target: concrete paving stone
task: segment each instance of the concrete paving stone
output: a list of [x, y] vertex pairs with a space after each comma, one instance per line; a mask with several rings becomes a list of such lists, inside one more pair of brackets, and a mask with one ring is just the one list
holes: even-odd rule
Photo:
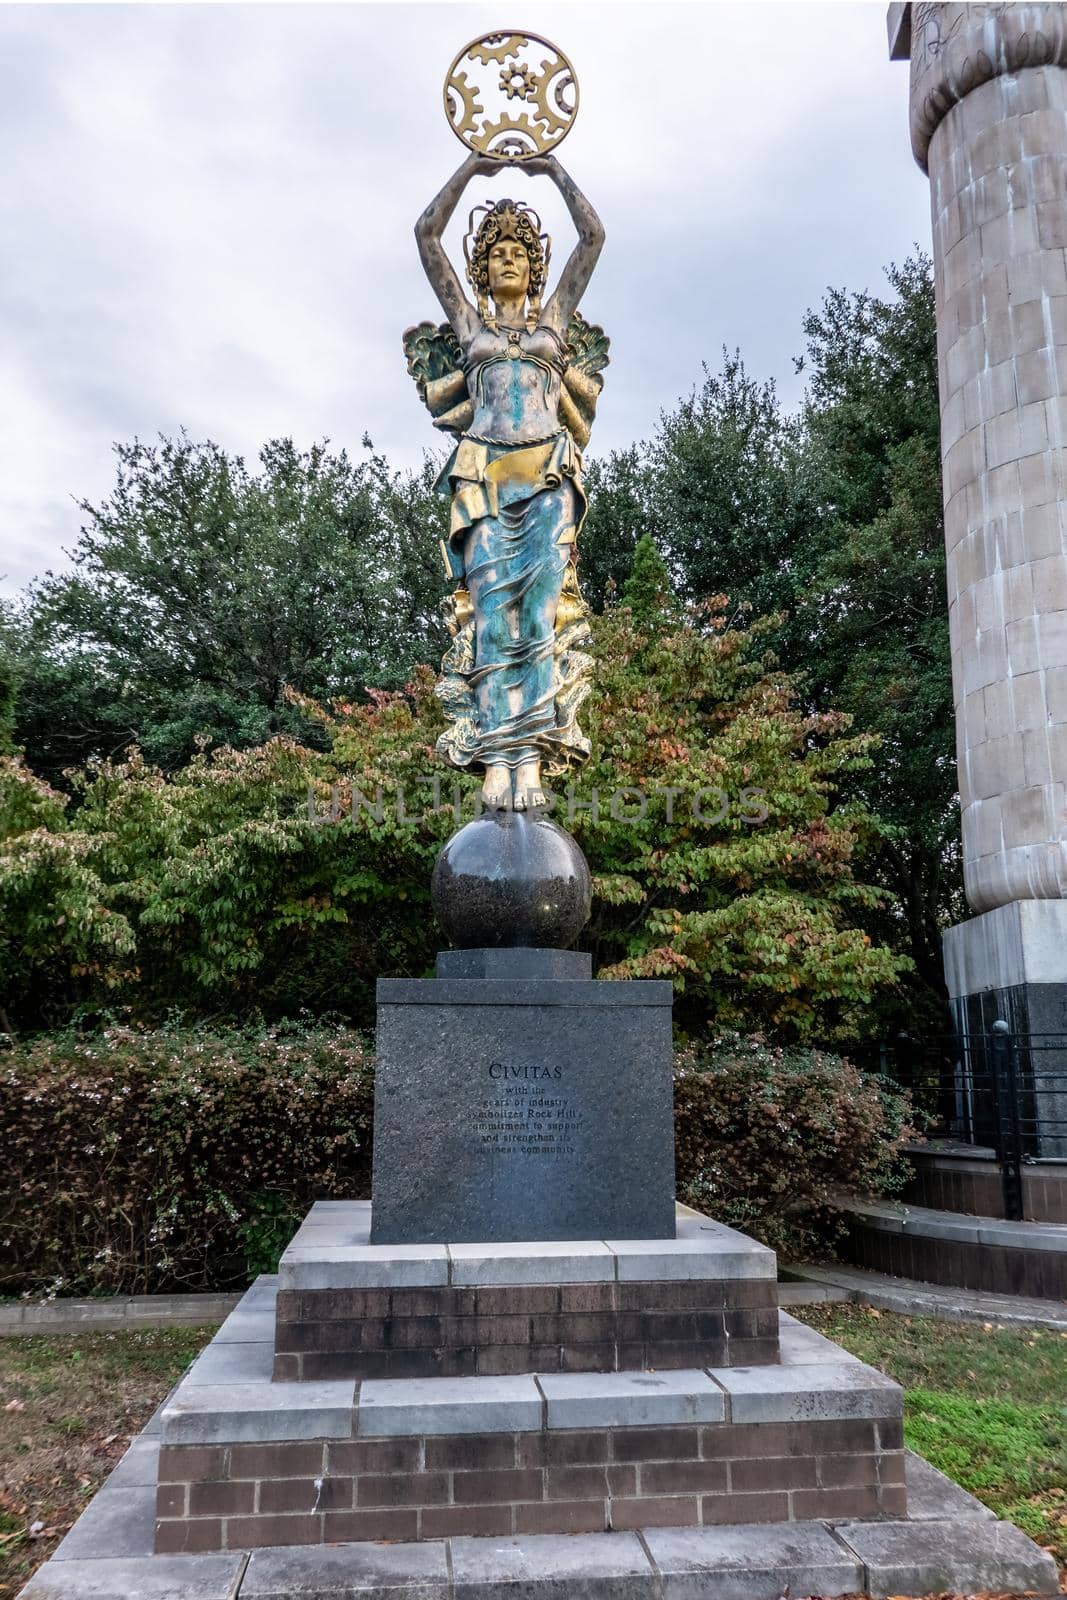
[[734, 1244], [711, 1237], [689, 1235], [671, 1241], [607, 1240], [607, 1246], [616, 1257], [619, 1281], [729, 1280], [776, 1279], [776, 1264], [773, 1252], [757, 1245]]
[[995, 1514], [980, 1502], [914, 1452], [907, 1451], [905, 1455], [905, 1472], [908, 1518], [914, 1521], [947, 1521], [955, 1519], [983, 1520], [995, 1520]]
[[682, 1369], [677, 1371], [552, 1374], [541, 1375], [536, 1379], [547, 1403], [548, 1429], [569, 1429], [616, 1426], [629, 1427], [700, 1422], [716, 1423], [725, 1420], [725, 1400], [721, 1389], [703, 1371]]
[[827, 1529], [817, 1524], [758, 1525], [716, 1528], [651, 1529], [644, 1532], [645, 1543], [661, 1576], [663, 1600], [706, 1600], [710, 1594], [717, 1600], [777, 1600], [781, 1596], [838, 1596], [863, 1591], [863, 1564], [844, 1550]]
[[142, 1430], [140, 1437], [154, 1440], [158, 1444], [162, 1434], [162, 1420], [164, 1411], [171, 1397], [169, 1394], [157, 1407]]
[[842, 1355], [841, 1347], [825, 1336], [812, 1329], [785, 1312], [779, 1312], [779, 1360], [782, 1365], [790, 1366], [818, 1364], [824, 1362], [840, 1363]]
[[836, 1265], [832, 1268], [802, 1267], [806, 1279], [818, 1284], [828, 1284], [845, 1290], [851, 1302], [911, 1315], [923, 1315], [950, 1320], [991, 1322], [1006, 1326], [1044, 1326], [1067, 1332], [1067, 1307], [1061, 1303], [1002, 1294], [985, 1293], [951, 1286], [942, 1286]]
[[976, 1592], [1057, 1594], [1058, 1576], [1055, 1561], [1009, 1522], [967, 1520], [943, 1522], [893, 1522], [840, 1525], [836, 1533], [864, 1564], [867, 1592], [877, 1600], [886, 1596]]
[[75, 1560], [58, 1563], [54, 1557], [40, 1568], [20, 1594], [19, 1600], [235, 1600], [247, 1557], [241, 1552], [222, 1554], [162, 1556], [140, 1559]]
[[276, 1548], [253, 1551], [240, 1590], [242, 1600], [328, 1600], [332, 1597], [360, 1597], [364, 1600], [427, 1600], [431, 1596], [444, 1600], [449, 1588], [446, 1546], [442, 1542], [411, 1544], [349, 1543], [341, 1546]]
[[981, 1244], [1011, 1248], [1057, 1252], [1067, 1252], [1067, 1225], [1060, 1224], [1014, 1223], [1000, 1221], [980, 1224], [978, 1237]]
[[451, 1265], [451, 1283], [456, 1286], [611, 1281], [615, 1276], [615, 1259], [610, 1247], [602, 1241], [540, 1241], [525, 1243], [477, 1243], [455, 1244], [446, 1247]]
[[729, 1395], [733, 1423], [899, 1417], [902, 1413], [903, 1391], [889, 1378], [840, 1353], [837, 1361], [802, 1365], [737, 1368], [708, 1368], [710, 1375]]
[[457, 1538], [452, 1541], [453, 1600], [501, 1600], [502, 1592], [510, 1600], [652, 1600], [654, 1576], [649, 1560], [635, 1533], [606, 1533], [582, 1536], [542, 1535], [513, 1538]]
[[846, 1289], [830, 1284], [817, 1284], [813, 1282], [779, 1282], [777, 1287], [779, 1306], [788, 1306], [815, 1305], [848, 1301], [849, 1295]]
[[96, 1494], [50, 1558], [55, 1562], [65, 1562], [74, 1559], [90, 1560], [105, 1557], [147, 1557], [153, 1552], [156, 1493], [154, 1485], [123, 1488], [108, 1481]]
[[194, 1386], [245, 1383], [269, 1382], [272, 1377], [274, 1347], [269, 1342], [227, 1343], [212, 1341], [192, 1364], [183, 1380], [184, 1384]]
[[308, 1213], [308, 1220], [337, 1215], [347, 1212], [370, 1213], [372, 1202], [368, 1199], [361, 1200], [355, 1199], [333, 1199], [329, 1200], [319, 1200], [313, 1203]]
[[107, 1479], [106, 1487], [110, 1489], [121, 1488], [138, 1488], [156, 1485], [160, 1444], [158, 1438], [147, 1438], [143, 1434], [134, 1439]]
[[849, 1210], [859, 1218], [873, 1226], [881, 1227], [885, 1231], [900, 1231], [907, 1209], [899, 1202], [864, 1200], [850, 1205]]
[[273, 1345], [275, 1330], [275, 1319], [273, 1309], [258, 1309], [244, 1312], [240, 1306], [225, 1321], [212, 1342], [238, 1343], [267, 1342]]
[[163, 1440], [169, 1444], [187, 1444], [278, 1441], [299, 1439], [349, 1437], [352, 1432], [355, 1384], [348, 1381], [256, 1383], [194, 1386], [182, 1383], [163, 1411]]
[[279, 1275], [280, 1287], [286, 1290], [447, 1285], [448, 1279], [448, 1258], [445, 1245], [369, 1245], [310, 1247], [305, 1250], [289, 1248], [281, 1258]]
[[[532, 1375], [492, 1377], [366, 1380], [361, 1384], [355, 1432], [360, 1436], [399, 1436], [538, 1431], [542, 1426], [543, 1400]], [[300, 1390], [306, 1385], [295, 1384], [288, 1387]]]

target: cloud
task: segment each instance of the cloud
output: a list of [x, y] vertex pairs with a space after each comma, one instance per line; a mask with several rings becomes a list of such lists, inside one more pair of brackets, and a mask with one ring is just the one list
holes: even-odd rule
[[[495, 5], [366, 5], [0, 7], [0, 224], [6, 247], [0, 279], [0, 572], [10, 593], [63, 556], [78, 534], [77, 498], [100, 499], [112, 483], [111, 441], [185, 429], [248, 455], [277, 433], [357, 448], [364, 431], [399, 464], [438, 446], [404, 369], [399, 333], [436, 309], [413, 250], [412, 221], [463, 155], [441, 113], [440, 80], [457, 47], [500, 22]], [[883, 265], [929, 239], [927, 183], [910, 162], [906, 126], [907, 71], [886, 59], [882, 8], [875, 5], [547, 5], [537, 25], [566, 48], [580, 72], [583, 109], [561, 155], [602, 213], [609, 240], [585, 307], [613, 336], [613, 361], [593, 443], [600, 452], [645, 435], [723, 347], [739, 346], [756, 375], [776, 377], [790, 403], [799, 395], [790, 357], [801, 348], [800, 317], [828, 285], [878, 286]], [[549, 183], [508, 174], [508, 188], [541, 207], [563, 260], [569, 227]], [[469, 203], [487, 198], [493, 185], [473, 184]]]

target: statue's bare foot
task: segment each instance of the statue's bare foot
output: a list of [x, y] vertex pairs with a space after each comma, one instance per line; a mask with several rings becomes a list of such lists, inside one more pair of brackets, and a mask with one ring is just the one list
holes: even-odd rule
[[531, 810], [548, 807], [548, 797], [541, 787], [516, 791], [512, 806], [517, 811]]
[[512, 807], [512, 791], [510, 770], [506, 766], [498, 765], [487, 767], [482, 789], [482, 804], [486, 810], [505, 810]]
[[516, 771], [514, 783], [515, 793], [513, 803], [515, 809], [524, 811], [544, 807], [548, 802], [541, 785], [540, 761], [531, 761], [520, 764]]

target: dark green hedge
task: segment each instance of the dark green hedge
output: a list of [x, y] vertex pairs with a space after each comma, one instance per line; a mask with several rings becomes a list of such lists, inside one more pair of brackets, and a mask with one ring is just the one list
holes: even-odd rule
[[[374, 1060], [360, 1034], [318, 1026], [249, 1031], [193, 1029], [50, 1035], [0, 1054], [0, 1294], [135, 1293], [237, 1287], [267, 1269], [315, 1198], [369, 1196]], [[817, 1051], [776, 1049], [753, 1039], [725, 1038], [676, 1058], [676, 1117], [679, 1193], [683, 1199], [791, 1254], [814, 1247], [832, 1232], [834, 1194], [842, 1189], [885, 1190], [895, 1179], [900, 1144], [908, 1132], [905, 1101], [848, 1063]]]

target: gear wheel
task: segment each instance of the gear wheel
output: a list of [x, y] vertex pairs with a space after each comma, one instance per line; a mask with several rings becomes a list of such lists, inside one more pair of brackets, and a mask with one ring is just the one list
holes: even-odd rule
[[[567, 105], [563, 97], [567, 89], [574, 87], [574, 80], [567, 62], [559, 62], [544, 71], [535, 81], [533, 94], [526, 97], [535, 101], [537, 107], [536, 118], [545, 124], [548, 135], [560, 134], [568, 128], [575, 114], [575, 106]], [[552, 97], [558, 110], [554, 110], [549, 101], [549, 90], [555, 84]]]
[[[477, 134], [472, 136], [472, 143], [483, 153], [501, 158], [507, 156], [521, 159], [536, 154], [540, 147], [535, 129], [531, 127], [527, 117], [505, 113], [494, 121], [485, 121]], [[501, 140], [495, 148], [491, 148], [493, 139]]]
[[503, 67], [500, 76], [500, 86], [509, 99], [521, 98], [527, 100], [535, 100], [537, 96], [537, 76], [528, 67], [516, 65]]
[[[455, 72], [449, 79], [447, 86], [447, 100], [449, 117], [457, 131], [473, 133], [479, 118], [484, 117], [484, 107], [479, 101], [477, 88], [471, 86], [465, 72]], [[462, 102], [462, 114], [456, 100], [457, 94]]]
[[479, 61], [484, 65], [503, 64], [525, 47], [529, 42], [526, 36], [502, 34], [485, 35], [477, 44], [470, 47], [468, 54], [471, 58]]

